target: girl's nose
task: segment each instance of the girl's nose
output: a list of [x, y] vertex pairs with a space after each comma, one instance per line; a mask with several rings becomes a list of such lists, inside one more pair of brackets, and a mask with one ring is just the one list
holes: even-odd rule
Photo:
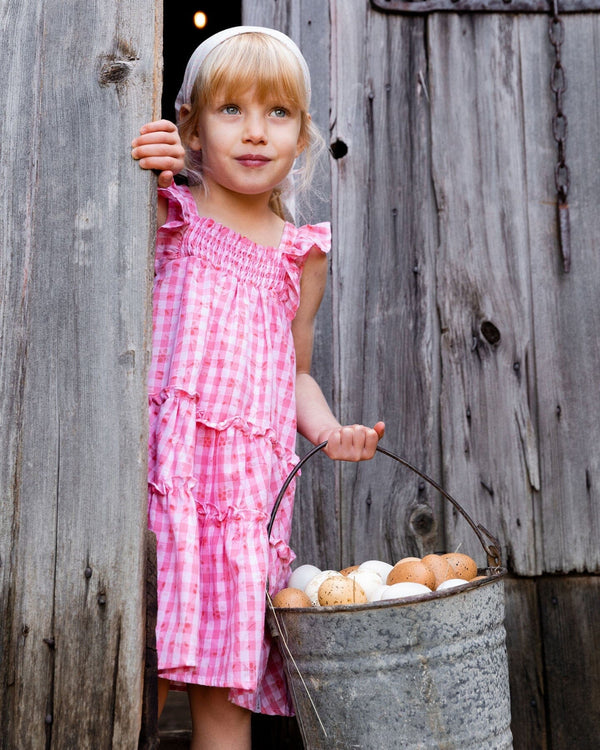
[[262, 143], [266, 142], [266, 132], [264, 120], [262, 113], [248, 113], [245, 119], [244, 128], [243, 139], [248, 142], [255, 143]]

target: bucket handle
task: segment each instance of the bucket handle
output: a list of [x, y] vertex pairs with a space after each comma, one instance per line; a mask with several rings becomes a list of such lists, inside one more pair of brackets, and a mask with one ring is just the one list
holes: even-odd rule
[[[502, 566], [499, 540], [492, 535], [483, 525], [475, 523], [461, 505], [445, 490], [431, 478], [407, 461], [384, 448], [377, 446], [376, 450], [393, 459], [410, 469], [442, 494], [466, 520], [477, 536], [487, 556], [488, 568], [501, 568]], [[286, 479], [276, 499], [267, 528], [269, 539], [279, 506], [292, 480], [304, 464], [327, 445], [327, 440], [311, 449], [308, 453], [304, 455], [294, 467]]]

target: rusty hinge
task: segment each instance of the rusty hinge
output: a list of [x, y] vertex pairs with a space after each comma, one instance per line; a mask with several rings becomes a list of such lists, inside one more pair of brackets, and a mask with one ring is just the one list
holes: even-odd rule
[[[425, 14], [433, 12], [481, 12], [540, 13], [548, 14], [550, 7], [548, 0], [371, 0], [372, 6], [378, 10], [390, 13], [415, 14]], [[560, 13], [575, 13], [600, 11], [600, 0], [560, 0]]]

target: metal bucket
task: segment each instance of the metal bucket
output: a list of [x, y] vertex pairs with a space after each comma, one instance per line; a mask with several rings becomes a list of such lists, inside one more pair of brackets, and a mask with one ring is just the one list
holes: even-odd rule
[[[407, 748], [414, 750], [509, 750], [513, 747], [510, 726], [510, 702], [504, 622], [504, 577], [507, 571], [501, 566], [497, 540], [470, 519], [460, 505], [431, 479], [392, 453], [379, 449], [415, 471], [440, 491], [466, 518], [478, 536], [488, 557], [487, 577], [461, 587], [405, 600], [383, 601], [369, 604], [304, 608], [274, 608], [268, 595], [267, 624], [283, 657], [286, 674], [304, 744], [305, 750], [331, 750], [335, 749], [388, 750]], [[275, 505], [269, 526], [269, 534], [282, 495], [299, 467], [325, 444], [308, 453], [290, 474]]]

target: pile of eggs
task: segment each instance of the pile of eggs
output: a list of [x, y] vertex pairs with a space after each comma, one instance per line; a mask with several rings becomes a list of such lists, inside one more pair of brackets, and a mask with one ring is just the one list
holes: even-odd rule
[[307, 564], [301, 565], [292, 572], [287, 587], [278, 592], [273, 598], [273, 606], [278, 607], [295, 607], [326, 606], [356, 604], [419, 596], [460, 586], [486, 576], [477, 576], [477, 566], [474, 560], [466, 554], [456, 552], [444, 554], [428, 554], [422, 558], [405, 557], [394, 565], [378, 560], [371, 560], [340, 570], [321, 570], [316, 566]]

